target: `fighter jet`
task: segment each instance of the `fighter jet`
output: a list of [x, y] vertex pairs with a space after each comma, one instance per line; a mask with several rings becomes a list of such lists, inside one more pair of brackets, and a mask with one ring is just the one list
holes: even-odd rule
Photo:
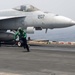
[[[44, 12], [37, 8], [31, 5], [22, 5], [18, 6], [14, 8], [6, 10], [0, 10], [0, 34], [4, 34], [4, 35], [1, 36], [1, 37], [5, 35], [5, 33], [7, 30], [16, 30], [20, 27], [24, 28], [26, 31], [31, 33], [34, 32], [34, 28], [35, 30], [39, 30], [46, 29], [46, 33], [47, 31], [47, 29], [61, 28], [63, 28], [75, 25], [75, 21], [74, 21], [71, 19], [66, 17], [51, 13], [47, 12]], [[9, 33], [6, 33], [8, 36], [9, 37], [11, 36], [7, 34]], [[6, 40], [6, 37], [5, 38]]]

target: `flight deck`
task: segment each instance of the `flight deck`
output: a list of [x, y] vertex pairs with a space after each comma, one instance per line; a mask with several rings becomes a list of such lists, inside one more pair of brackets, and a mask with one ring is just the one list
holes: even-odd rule
[[2, 45], [4, 46], [0, 47], [0, 75], [75, 75], [75, 47], [63, 46], [58, 46], [54, 45], [48, 46], [30, 46], [30, 52], [27, 52], [25, 48], [24, 50], [22, 47], [9, 46], [5, 45], [6, 46]]

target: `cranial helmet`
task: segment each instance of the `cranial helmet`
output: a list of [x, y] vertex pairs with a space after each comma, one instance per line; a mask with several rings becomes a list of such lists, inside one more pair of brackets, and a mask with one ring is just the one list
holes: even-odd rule
[[22, 30], [21, 26], [20, 28], [19, 26], [18, 30]]

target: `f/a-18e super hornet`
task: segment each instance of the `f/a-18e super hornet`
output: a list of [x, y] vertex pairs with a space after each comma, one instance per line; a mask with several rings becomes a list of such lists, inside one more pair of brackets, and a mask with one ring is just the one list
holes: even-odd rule
[[[45, 12], [42, 11], [35, 7], [31, 5], [22, 5], [11, 9], [5, 10], [0, 10], [0, 31], [1, 37], [0, 35], [0, 40], [3, 39], [3, 41], [5, 39], [9, 39], [11, 35], [8, 33], [4, 33], [8, 30], [16, 30], [20, 27], [24, 28], [25, 30], [26, 28], [26, 31], [31, 33], [34, 32], [34, 28], [35, 30], [39, 30], [46, 29], [46, 33], [47, 31], [47, 29], [61, 28], [63, 28], [75, 25], [75, 21], [74, 21], [71, 19], [66, 17], [51, 13]], [[4, 39], [3, 38], [4, 36]], [[7, 37], [9, 38], [6, 38]]]

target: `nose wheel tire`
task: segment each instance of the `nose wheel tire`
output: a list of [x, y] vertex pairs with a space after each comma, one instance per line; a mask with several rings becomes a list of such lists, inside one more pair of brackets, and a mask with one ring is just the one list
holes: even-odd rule
[[22, 46], [21, 42], [18, 42], [17, 46], [18, 44], [18, 47], [20, 47]]

